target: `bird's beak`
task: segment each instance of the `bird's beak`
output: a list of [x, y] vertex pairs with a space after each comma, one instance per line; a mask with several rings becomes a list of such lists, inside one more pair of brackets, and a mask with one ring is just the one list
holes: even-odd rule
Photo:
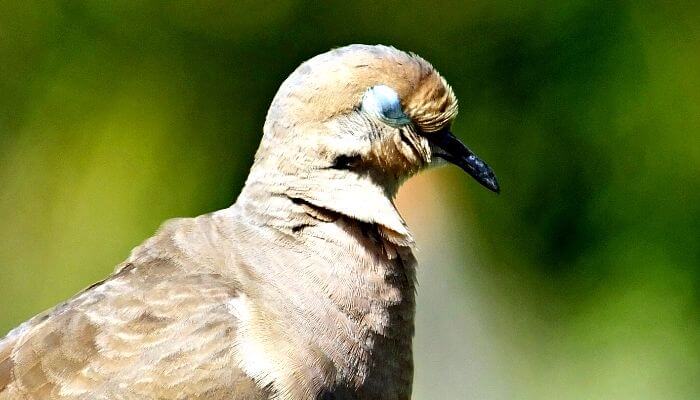
[[433, 147], [433, 155], [441, 158], [460, 167], [474, 178], [482, 185], [494, 192], [499, 193], [500, 188], [494, 173], [490, 167], [476, 155], [447, 129], [444, 129], [440, 131], [425, 135]]

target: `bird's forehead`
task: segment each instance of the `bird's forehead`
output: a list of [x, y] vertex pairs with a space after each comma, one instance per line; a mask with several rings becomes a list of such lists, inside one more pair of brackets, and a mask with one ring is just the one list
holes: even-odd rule
[[457, 114], [457, 101], [450, 87], [434, 68], [426, 61], [419, 57], [390, 47], [380, 46], [351, 45], [328, 52], [315, 57], [302, 64], [283, 84], [273, 103], [273, 107], [292, 107], [296, 116], [300, 116], [311, 121], [329, 119], [336, 115], [349, 112], [359, 104], [365, 91], [375, 85], [385, 85], [396, 91], [406, 114], [422, 129], [428, 132], [439, 130]]

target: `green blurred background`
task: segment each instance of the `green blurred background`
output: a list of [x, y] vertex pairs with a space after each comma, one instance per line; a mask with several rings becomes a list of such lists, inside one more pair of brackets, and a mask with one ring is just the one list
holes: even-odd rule
[[280, 83], [300, 62], [328, 49], [350, 43], [389, 44], [418, 53], [434, 64], [451, 83], [461, 103], [455, 131], [496, 170], [504, 192], [496, 197], [453, 167], [430, 171], [414, 179], [401, 193], [398, 204], [418, 237], [421, 261], [416, 356], [415, 399], [700, 399], [700, 7], [696, 2], [538, 1], [406, 2], [271, 3], [247, 2], [0, 1], [0, 333], [104, 276], [166, 218], [195, 215], [228, 206], [238, 194], [258, 143], [266, 109]]

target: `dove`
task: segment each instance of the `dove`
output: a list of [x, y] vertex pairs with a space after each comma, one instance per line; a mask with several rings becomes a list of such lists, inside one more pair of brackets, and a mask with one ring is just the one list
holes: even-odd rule
[[65, 302], [21, 324], [0, 341], [0, 399], [410, 399], [413, 375], [412, 342], [414, 331], [416, 262], [412, 235], [393, 203], [398, 189], [404, 180], [429, 167], [450, 163], [460, 167], [488, 189], [500, 191], [493, 170], [449, 131], [459, 109], [453, 90], [433, 66], [419, 56], [386, 46], [350, 45], [321, 54], [301, 64], [281, 85], [271, 104], [263, 128], [262, 139], [244, 187], [233, 206], [198, 217], [168, 220], [155, 235], [136, 248], [111, 276], [92, 285]]

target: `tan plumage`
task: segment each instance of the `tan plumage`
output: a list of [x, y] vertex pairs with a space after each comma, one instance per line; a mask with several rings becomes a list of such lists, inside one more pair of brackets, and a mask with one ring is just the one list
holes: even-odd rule
[[[168, 221], [156, 235], [137, 248], [111, 277], [90, 287], [64, 303], [24, 323], [0, 342], [0, 400], [40, 398], [71, 399], [193, 399], [310, 399], [314, 398], [409, 399], [412, 379], [411, 339], [413, 334], [415, 261], [411, 249], [414, 241], [392, 202], [400, 182], [431, 163], [430, 135], [446, 127], [456, 114], [456, 101], [450, 87], [425, 60], [389, 47], [352, 45], [323, 54], [304, 63], [283, 83], [270, 108], [261, 145], [245, 187], [233, 207], [198, 217]], [[382, 123], [360, 107], [365, 92], [376, 84], [394, 88], [411, 123], [400, 128]]]

